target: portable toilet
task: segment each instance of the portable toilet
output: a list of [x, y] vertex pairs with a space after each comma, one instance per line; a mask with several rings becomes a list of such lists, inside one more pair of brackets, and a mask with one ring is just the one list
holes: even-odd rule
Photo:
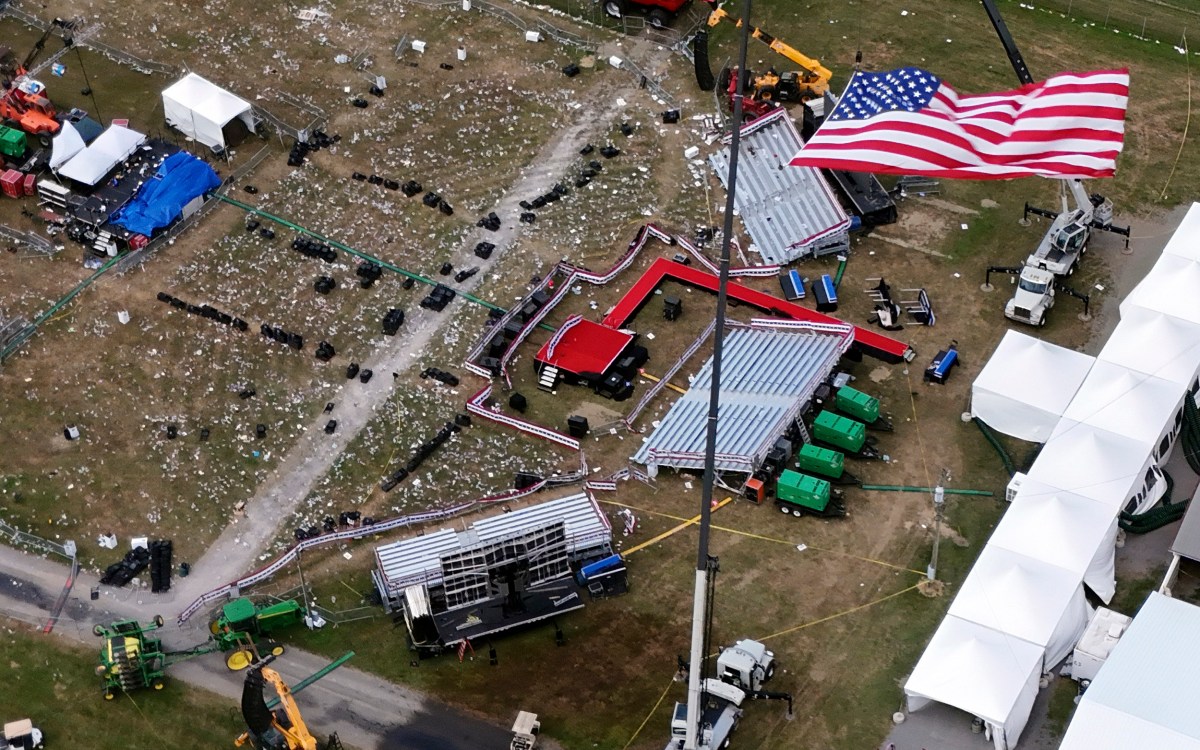
[[808, 472], [835, 479], [840, 478], [844, 471], [844, 455], [838, 452], [810, 444], [804, 444], [797, 455], [796, 462], [797, 468], [804, 472]]
[[25, 133], [17, 129], [6, 126], [0, 125], [0, 155], [14, 160], [18, 160], [22, 159], [27, 149], [27, 142]]
[[848, 386], [844, 386], [838, 389], [835, 398], [835, 408], [841, 412], [869, 424], [875, 423], [879, 419], [880, 411], [880, 405], [878, 399]]
[[852, 453], [858, 453], [862, 449], [866, 439], [866, 433], [865, 426], [861, 423], [828, 411], [822, 411], [814, 421], [812, 433], [815, 439], [829, 444]]

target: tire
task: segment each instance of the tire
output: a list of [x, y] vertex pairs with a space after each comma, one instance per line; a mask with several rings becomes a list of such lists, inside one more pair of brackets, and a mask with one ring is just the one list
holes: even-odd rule
[[156, 627], [160, 628], [164, 626], [164, 618], [160, 615], [154, 615], [153, 622]]
[[1037, 327], [1044, 327], [1046, 323], [1046, 318], [1043, 314], [1043, 316], [1039, 321], [1037, 325], [1039, 326]]
[[286, 651], [285, 646], [281, 644], [276, 643], [270, 645], [270, 654], [274, 656], [280, 656]]
[[773, 661], [768, 667], [766, 671], [764, 681], [768, 681], [772, 679], [775, 673], [775, 665]]
[[797, 518], [799, 518], [803, 516], [803, 511], [798, 508], [792, 510], [792, 515]]
[[1068, 277], [1073, 275], [1075, 271], [1076, 266], [1077, 265], [1073, 263], [1068, 269], [1066, 273]]
[[770, 86], [766, 86], [757, 91], [755, 98], [765, 102], [774, 102], [778, 100], [778, 93], [775, 87]]
[[101, 624], [96, 624], [93, 628], [93, 634], [96, 636], [105, 636], [106, 629]]
[[104, 694], [104, 699], [107, 701], [112, 701], [114, 698], [114, 693], [111, 691], [106, 691]]
[[657, 29], [664, 29], [668, 24], [670, 19], [667, 13], [660, 9], [654, 9], [648, 14], [647, 21], [650, 26]]
[[152, 682], [152, 688], [156, 691], [160, 691], [164, 688], [165, 684], [163, 678], [155, 678]]
[[782, 513], [786, 515], [790, 513], [790, 510], [786, 506], [780, 505], [779, 508]]
[[723, 67], [719, 74], [717, 82], [717, 90], [727, 92], [729, 89], [733, 73], [729, 67]]
[[625, 8], [623, 0], [604, 0], [603, 8], [606, 15], [616, 19], [622, 18], [625, 14]]

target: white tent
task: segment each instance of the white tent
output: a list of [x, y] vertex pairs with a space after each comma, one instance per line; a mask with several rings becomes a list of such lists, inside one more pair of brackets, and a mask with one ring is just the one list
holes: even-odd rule
[[1130, 307], [1139, 307], [1160, 312], [1193, 323], [1200, 323], [1200, 304], [1196, 304], [1196, 295], [1200, 285], [1200, 262], [1175, 254], [1163, 254], [1147, 275], [1120, 303], [1122, 317]]
[[988, 543], [973, 566], [947, 612], [951, 615], [1027, 641], [1043, 648], [1045, 655], [1040, 669], [1045, 672], [1066, 657], [1088, 624], [1091, 614], [1082, 585], [1082, 574]]
[[974, 382], [972, 388], [971, 413], [997, 432], [1024, 440], [1044, 443], [1094, 362], [1094, 357], [1061, 347], [1009, 329]]
[[110, 125], [97, 139], [84, 149], [76, 154], [57, 171], [59, 175], [87, 185], [95, 185], [112, 169], [131, 156], [146, 139], [145, 135], [119, 125]]
[[1118, 527], [1116, 514], [1107, 506], [1094, 500], [1060, 490], [1026, 477], [1015, 497], [988, 541], [988, 548], [996, 547], [1031, 556], [1081, 575], [1085, 584], [1105, 603], [1110, 602], [1115, 590], [1115, 543]]
[[1193, 203], [1185, 217], [1163, 250], [1163, 255], [1174, 255], [1200, 262], [1200, 203]]
[[1044, 650], [1034, 644], [952, 616], [947, 616], [936, 631], [904, 687], [910, 710], [918, 710], [934, 701], [958, 708], [984, 720], [989, 727], [996, 750], [1005, 750], [1014, 747], [1024, 727], [1036, 697]]
[[85, 144], [81, 135], [70, 121], [63, 121], [59, 133], [52, 139], [52, 149], [49, 165], [50, 170], [56, 170], [63, 164], [85, 148]]
[[1098, 360], [1111, 362], [1188, 387], [1194, 382], [1200, 369], [1200, 325], [1138, 306], [1122, 306], [1120, 321], [1098, 356]]
[[1132, 747], [1159, 750], [1200, 750], [1200, 711], [1196, 711], [1196, 696], [1200, 691], [1200, 640], [1195, 636], [1200, 630], [1200, 608], [1153, 592], [1148, 598], [1081, 699], [1061, 744], [1061, 750], [1127, 750]]
[[1145, 374], [1111, 362], [1100, 361], [1095, 364], [1064, 414], [1064, 418], [1104, 429], [1155, 447], [1155, 457], [1161, 461], [1168, 454], [1168, 450], [1160, 450], [1162, 438], [1175, 432], [1175, 417], [1182, 409], [1185, 386]]
[[1102, 429], [1063, 418], [1058, 424], [1028, 473], [1029, 477], [1050, 486], [1102, 502], [1115, 516], [1141, 487], [1151, 463], [1152, 446]]
[[194, 73], [190, 73], [162, 92], [164, 112], [167, 123], [189, 136], [211, 148], [225, 148], [224, 127], [235, 119], [241, 120], [251, 132], [255, 129], [255, 123], [251, 104]]

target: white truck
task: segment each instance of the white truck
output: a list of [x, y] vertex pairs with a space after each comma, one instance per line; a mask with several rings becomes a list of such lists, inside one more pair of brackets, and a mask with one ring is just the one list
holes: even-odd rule
[[512, 728], [513, 737], [510, 742], [510, 750], [534, 750], [540, 731], [540, 723], [536, 714], [520, 710]]
[[[701, 726], [698, 735], [697, 750], [722, 750], [730, 745], [732, 735], [743, 713], [741, 706], [747, 697], [784, 697], [783, 694], [764, 694], [761, 689], [775, 674], [775, 655], [760, 642], [743, 638], [732, 646], [721, 649], [717, 662], [718, 678], [708, 678], [703, 681], [704, 702], [700, 709]], [[665, 750], [679, 750], [684, 747], [687, 730], [687, 703], [676, 703], [672, 717], [671, 738]]]
[[[1087, 195], [1081, 180], [1061, 180], [1061, 211], [1053, 212], [1025, 205], [1025, 218], [1031, 213], [1051, 219], [1052, 223], [1036, 250], [1028, 256], [1023, 265], [1015, 268], [989, 267], [988, 274], [995, 271], [1018, 275], [1016, 292], [1006, 305], [1004, 314], [1010, 319], [1038, 326], [1045, 325], [1047, 312], [1054, 306], [1057, 290], [1081, 298], [1087, 306], [1088, 298], [1060, 284], [1059, 279], [1073, 274], [1082, 256], [1086, 254], [1092, 229], [1101, 229], [1129, 236], [1129, 228], [1112, 226], [1113, 206], [1111, 201], [1099, 195]], [[1076, 208], [1069, 208], [1072, 198]]]
[[23, 719], [18, 721], [8, 722], [3, 725], [3, 735], [0, 739], [0, 750], [33, 750], [43, 748], [43, 733], [33, 725], [31, 719]]

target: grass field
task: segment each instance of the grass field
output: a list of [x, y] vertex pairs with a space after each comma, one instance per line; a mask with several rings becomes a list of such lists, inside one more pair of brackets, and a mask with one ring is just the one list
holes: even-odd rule
[[28, 718], [45, 734], [46, 747], [85, 747], [97, 750], [145, 750], [191, 746], [214, 747], [232, 746], [233, 739], [245, 729], [237, 704], [208, 693], [174, 683], [162, 692], [149, 691], [105, 702], [98, 679], [92, 671], [95, 661], [94, 651], [28, 630], [27, 626], [0, 618], [0, 657], [7, 666], [7, 688], [0, 692], [0, 722]]
[[[245, 231], [241, 212], [226, 206], [135, 274], [96, 287], [6, 367], [0, 393], [7, 408], [0, 431], [10, 457], [0, 477], [0, 509], [7, 519], [51, 537], [75, 537], [87, 555], [99, 530], [175, 535], [179, 559], [199, 554], [233, 507], [269, 475], [276, 458], [337, 391], [346, 362], [367, 356], [379, 343], [378, 318], [390, 305], [413, 307], [420, 293], [387, 276], [371, 293], [354, 288], [353, 262], [300, 261], [283, 230], [272, 243]], [[433, 11], [401, 0], [326, 2], [332, 21], [302, 26], [287, 3], [263, 7], [213, 0], [185, 12], [163, 3], [97, 1], [104, 39], [156, 60], [185, 63], [244, 94], [279, 88], [326, 108], [342, 141], [302, 170], [284, 169], [280, 151], [250, 180], [261, 192], [241, 199], [418, 272], [432, 276], [580, 98], [610, 96], [616, 73], [599, 69], [569, 80], [557, 72], [576, 52], [523, 42], [516, 30], [483, 17]], [[939, 572], [949, 589], [938, 599], [911, 590], [930, 556], [932, 508], [921, 493], [854, 493], [848, 498], [851, 516], [840, 523], [782, 518], [772, 509], [739, 502], [718, 512], [713, 540], [721, 561], [714, 635], [719, 643], [745, 636], [766, 638], [784, 669], [774, 687], [799, 696], [797, 720], [786, 722], [779, 704], [754, 703], [738, 746], [861, 749], [877, 745], [902, 697], [901, 684], [1003, 509], [996, 499], [951, 499]], [[974, 426], [960, 422], [971, 380], [1007, 327], [1000, 314], [1005, 292], [979, 293], [986, 265], [1014, 265], [1037, 241], [1045, 226], [1018, 227], [1023, 202], [1054, 206], [1054, 185], [1031, 180], [996, 183], [943, 182], [939, 195], [901, 202], [901, 222], [856, 240], [843, 283], [841, 317], [862, 323], [872, 306], [860, 291], [881, 275], [896, 287], [927, 287], [940, 324], [901, 333], [920, 353], [910, 366], [851, 365], [862, 389], [880, 396], [898, 428], [881, 439], [893, 461], [853, 467], [871, 482], [922, 486], [948, 466], [955, 486], [1001, 492], [1007, 477]], [[505, 722], [515, 709], [537, 710], [547, 732], [572, 750], [661, 747], [671, 703], [683, 690], [669, 681], [688, 638], [694, 532], [691, 528], [630, 557], [632, 592], [562, 619], [569, 645], [556, 649], [548, 626], [496, 640], [500, 664], [446, 657], [411, 667], [401, 633], [382, 617], [300, 636], [299, 643], [334, 654], [353, 647], [365, 667]], [[460, 409], [477, 382], [457, 366], [483, 321], [481, 309], [462, 307], [422, 360], [397, 376], [395, 397], [339, 460], [288, 526], [314, 523], [327, 512], [355, 506], [378, 516], [466, 499], [507, 485], [515, 469], [569, 466], [575, 457], [490, 426], [473, 425], [391, 495], [376, 490], [380, 476]], [[605, 133], [623, 151], [590, 186], [542, 212], [481, 286], [479, 295], [505, 305], [560, 257], [604, 270], [620, 255], [637, 224], [651, 219], [682, 235], [719, 220], [723, 194], [706, 166], [684, 162], [683, 149], [703, 139], [698, 124], [661, 127], [658, 104], [639, 94]], [[1104, 27], [1096, 2], [1076, 2], [1079, 18], [1033, 11], [1003, 1], [1011, 30], [1034, 73], [1129, 65], [1134, 79], [1128, 138], [1117, 179], [1091, 187], [1116, 199], [1119, 214], [1145, 218], [1187, 199], [1200, 174], [1200, 152], [1185, 147], [1187, 59], [1171, 48]], [[834, 69], [836, 89], [859, 48], [868, 68], [925, 65], [963, 91], [999, 90], [1016, 84], [1002, 50], [976, 0], [913, 0], [905, 9], [815, 0], [756, 4], [757, 23]], [[53, 738], [72, 736], [68, 712], [80, 711], [79, 726], [106, 739], [114, 708], [131, 731], [154, 731], [142, 746], [183, 746], [190, 739], [233, 736], [236, 722], [199, 698], [187, 721], [148, 725], [132, 704], [75, 708], [91, 689], [90, 658], [16, 632], [1, 639], [12, 664], [24, 653], [63, 679], [31, 684], [25, 704], [0, 697], [3, 711], [33, 714]], [[664, 473], [653, 488], [631, 481], [603, 500], [635, 507], [642, 523], [632, 545], [695, 515], [700, 493], [695, 478]], [[0, 259], [5, 311], [34, 312], [71, 285], [77, 260], [64, 253], [49, 262]], [[366, 602], [370, 541], [307, 559], [318, 599], [338, 609]], [[84, 57], [103, 112], [130, 111], [135, 123], [157, 126], [153, 79], [127, 80]], [[542, 395], [528, 381], [538, 334], [513, 370], [535, 418], [557, 426], [577, 406], [627, 409], [579, 392]], [[354, 171], [418, 178], [456, 206], [451, 218], [349, 178]], [[337, 340], [340, 358], [326, 367], [260, 340], [258, 321]], [[237, 312], [253, 322], [251, 333], [237, 336], [153, 302], [159, 289]], [[685, 317], [652, 353], [652, 371], [661, 369], [707, 322], [709, 298], [695, 292], [685, 299]], [[1110, 288], [1125, 262], [1112, 238], [1103, 238], [1074, 283]], [[676, 56], [662, 72], [689, 119], [712, 101], [694, 87], [690, 64]], [[945, 389], [921, 384], [920, 368], [953, 338], [965, 360]], [[1055, 343], [1081, 348], [1092, 335], [1066, 300], [1042, 333]], [[639, 436], [585, 442], [589, 464], [613, 470], [627, 460]], [[628, 281], [573, 297], [550, 320], [577, 311], [597, 317]], [[389, 77], [388, 93], [365, 110], [350, 108], [344, 86], [362, 94], [368, 72]], [[464, 383], [452, 390], [417, 377], [430, 364], [459, 373]], [[430, 39], [430, 53], [396, 60], [391, 48], [403, 37]], [[340, 287], [330, 299], [314, 294], [311, 280], [330, 269]], [[714, 35], [714, 64], [734, 53], [731, 26]], [[333, 62], [333, 55], [363, 51], [373, 59], [366, 72]], [[653, 302], [632, 324], [638, 331], [664, 331]], [[1148, 582], [1123, 582], [1121, 606], [1137, 607]], [[64, 422], [83, 424], [86, 440], [71, 446], [57, 437]], [[787, 64], [753, 41], [750, 66]], [[179, 715], [178, 693], [168, 691], [154, 716]], [[1096, 290], [1094, 304], [1110, 316], [1117, 300]], [[1139, 0], [1109, 3], [1127, 15], [1148, 8]], [[214, 426], [214, 440], [202, 447], [193, 436], [201, 425]], [[44, 12], [71, 15], [77, 3], [52, 1]], [[271, 426], [265, 443], [248, 440], [257, 421]], [[161, 436], [170, 421], [187, 429], [177, 442]], [[467, 64], [452, 57], [459, 36], [471, 50]], [[800, 267], [807, 276], [833, 270], [827, 260]], [[653, 405], [647, 423], [674, 400], [668, 392]], [[135, 325], [112, 323], [121, 308], [133, 312]], [[259, 390], [252, 402], [236, 397], [247, 384]], [[637, 126], [629, 139], [616, 129], [623, 120]], [[68, 99], [79, 82], [61, 81]], [[707, 357], [703, 349], [679, 380]]]

